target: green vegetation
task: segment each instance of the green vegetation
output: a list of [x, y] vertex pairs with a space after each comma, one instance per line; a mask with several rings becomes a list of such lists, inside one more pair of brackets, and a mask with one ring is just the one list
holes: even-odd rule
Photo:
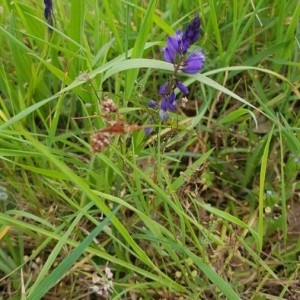
[[[300, 58], [300, 8], [297, 0], [219, 1], [157, 1], [53, 0], [54, 20], [52, 33], [43, 15], [44, 1], [28, 0], [11, 1], [5, 0], [0, 3], [0, 41], [1, 45], [0, 92], [0, 299], [101, 299], [300, 299], [300, 243], [300, 95], [299, 90]], [[155, 118], [152, 136], [145, 135], [144, 130], [154, 113], [148, 106], [149, 99], [159, 100], [158, 89], [172, 69], [172, 65], [164, 61], [161, 49], [165, 46], [167, 36], [186, 26], [197, 12], [201, 18], [201, 36], [196, 46], [205, 50], [206, 62], [201, 74], [191, 75], [181, 74], [181, 79], [189, 89], [188, 102], [184, 105], [178, 100], [178, 109], [164, 125]], [[112, 99], [118, 108], [113, 120], [135, 129], [128, 133], [116, 134], [104, 150], [98, 153], [91, 153], [90, 138], [96, 132], [112, 125], [103, 115], [98, 105], [106, 98]]]

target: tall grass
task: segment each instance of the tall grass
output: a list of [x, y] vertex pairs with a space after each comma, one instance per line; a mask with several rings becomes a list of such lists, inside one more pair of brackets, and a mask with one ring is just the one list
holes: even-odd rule
[[[299, 273], [300, 160], [299, 69], [299, 6], [296, 0], [223, 1], [81, 1], [53, 1], [54, 25], [50, 28], [43, 16], [43, 1], [23, 0], [2, 3], [0, 17], [1, 66], [0, 75], [0, 299], [47, 299], [58, 297], [69, 299], [88, 299], [93, 296], [108, 299], [295, 299], [300, 296]], [[190, 90], [188, 104], [172, 114], [168, 124], [154, 123], [152, 136], [145, 136], [143, 129], [154, 114], [147, 106], [150, 99], [159, 100], [158, 89], [173, 68], [169, 63], [162, 61], [162, 51], [167, 36], [186, 26], [197, 12], [201, 17], [201, 38], [196, 46], [205, 49], [206, 64], [202, 74], [181, 77]], [[89, 142], [92, 134], [107, 125], [98, 105], [106, 96], [113, 99], [124, 121], [131, 126], [141, 126], [141, 130], [115, 136], [108, 147], [101, 153], [92, 153]]]

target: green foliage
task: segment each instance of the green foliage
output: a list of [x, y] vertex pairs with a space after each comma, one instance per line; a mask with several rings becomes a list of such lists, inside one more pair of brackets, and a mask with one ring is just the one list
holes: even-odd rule
[[[50, 29], [43, 15], [43, 1], [24, 0], [20, 1], [5, 1], [0, 6], [0, 41], [1, 45], [0, 88], [0, 293], [3, 299], [41, 299], [45, 297], [80, 298], [97, 293], [108, 299], [225, 299], [286, 299], [300, 294], [297, 283], [299, 243], [300, 190], [299, 39], [299, 6], [297, 0], [221, 1], [104, 1], [95, 0], [53, 1], [55, 23]], [[197, 46], [205, 49], [206, 61], [204, 72], [196, 75], [182, 75], [182, 80], [189, 89], [189, 102], [172, 114], [168, 124], [153, 123], [154, 135], [146, 136], [143, 130], [154, 113], [147, 107], [149, 99], [159, 100], [158, 89], [174, 66], [163, 61], [161, 51], [167, 36], [186, 26], [196, 13], [200, 13], [202, 28]], [[102, 153], [91, 153], [90, 137], [99, 130], [110, 126], [99, 105], [107, 96], [119, 107], [115, 121], [137, 128], [126, 134], [116, 134]]]

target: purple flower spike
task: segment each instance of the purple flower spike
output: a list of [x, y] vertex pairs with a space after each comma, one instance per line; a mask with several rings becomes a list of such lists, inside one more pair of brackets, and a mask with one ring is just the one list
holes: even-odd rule
[[186, 52], [189, 47], [197, 41], [200, 35], [200, 18], [198, 13], [193, 20], [192, 20], [184, 31], [182, 37], [182, 49], [184, 53]]
[[176, 85], [179, 90], [184, 94], [188, 94], [189, 92], [188, 88], [180, 81], [176, 81]]
[[[205, 56], [203, 51], [194, 51], [190, 53], [189, 49], [198, 39], [200, 35], [200, 18], [198, 13], [188, 25], [184, 31], [177, 30], [174, 35], [167, 37], [167, 41], [166, 46], [163, 50], [164, 54], [164, 60], [174, 65], [173, 73], [165, 83], [160, 86], [158, 92], [161, 98], [159, 116], [164, 121], [168, 120], [170, 111], [177, 111], [177, 105], [175, 93], [175, 89], [178, 88], [181, 93], [185, 95], [189, 94], [189, 89], [184, 84], [184, 83], [178, 80], [177, 75], [179, 70], [186, 73], [193, 74], [198, 73], [203, 68], [205, 60]], [[155, 108], [155, 104], [151, 102], [148, 106]]]
[[199, 52], [193, 52], [188, 56], [186, 60], [183, 64], [181, 68], [182, 71], [189, 74], [193, 74], [197, 73], [202, 69], [204, 65], [205, 59], [204, 51], [203, 50]]

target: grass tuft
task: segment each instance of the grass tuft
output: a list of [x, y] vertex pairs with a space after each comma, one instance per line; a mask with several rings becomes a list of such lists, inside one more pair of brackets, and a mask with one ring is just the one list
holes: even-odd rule
[[[2, 46], [0, 63], [0, 294], [3, 299], [176, 299], [298, 299], [300, 295], [299, 277], [300, 157], [299, 6], [297, 0], [279, 1], [158, 1], [52, 1], [53, 17], [44, 19], [44, 1], [24, 0], [1, 3], [0, 8], [0, 42]], [[184, 29], [198, 12], [201, 20], [200, 38], [193, 46], [195, 51], [205, 49], [206, 62], [201, 74], [186, 74], [180, 71], [176, 75], [189, 90], [188, 102], [176, 91], [178, 110], [170, 112], [168, 121], [162, 123], [154, 110], [148, 106], [150, 100], [160, 101], [159, 88], [173, 73], [173, 65], [163, 60], [162, 48], [166, 46], [166, 38], [180, 29]]]

